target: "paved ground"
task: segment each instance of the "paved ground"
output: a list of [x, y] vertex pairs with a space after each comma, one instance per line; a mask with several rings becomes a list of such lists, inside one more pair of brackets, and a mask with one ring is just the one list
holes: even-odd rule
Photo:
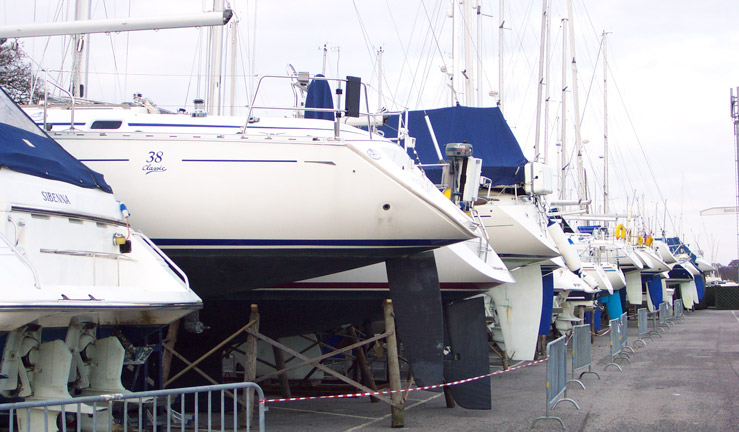
[[[631, 364], [623, 363], [623, 372], [611, 367], [603, 371], [610, 358], [607, 336], [597, 337], [592, 349], [593, 369], [601, 374], [601, 381], [591, 374], [583, 377], [587, 389], [571, 384], [566, 395], [578, 402], [581, 410], [566, 402], [559, 404], [551, 414], [561, 418], [569, 431], [739, 431], [739, 311], [701, 310], [687, 313], [684, 321], [674, 326], [660, 338], [649, 341], [632, 356]], [[447, 409], [442, 394], [418, 391], [410, 393], [405, 410], [405, 429], [415, 431], [529, 431], [533, 420], [545, 413], [545, 365], [541, 364], [492, 377], [493, 407], [492, 411], [472, 411], [459, 408]], [[390, 429], [389, 406], [382, 403], [369, 403], [368, 398], [356, 399], [301, 401], [269, 404], [266, 420], [267, 431], [385, 431]], [[538, 422], [533, 430], [561, 430], [557, 421], [547, 420]], [[633, 344], [637, 334], [635, 319], [629, 329], [629, 341]]]

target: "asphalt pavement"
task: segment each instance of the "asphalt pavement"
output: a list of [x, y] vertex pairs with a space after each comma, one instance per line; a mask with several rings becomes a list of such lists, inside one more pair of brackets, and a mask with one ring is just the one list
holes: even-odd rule
[[[646, 340], [646, 347], [637, 342], [636, 353], [631, 355], [631, 362], [621, 361], [623, 372], [613, 366], [603, 369], [610, 362], [609, 335], [596, 337], [592, 349], [592, 369], [600, 374], [601, 379], [589, 374], [582, 377], [586, 389], [570, 383], [566, 395], [577, 402], [579, 409], [567, 402], [560, 403], [549, 415], [560, 417], [569, 431], [739, 431], [739, 311], [707, 310], [687, 311], [683, 320], [652, 340]], [[492, 411], [476, 411], [459, 408], [447, 409], [443, 394], [417, 390], [408, 394], [404, 413], [405, 431], [561, 431], [560, 423], [551, 419], [537, 422], [532, 430], [532, 421], [545, 414], [546, 394], [546, 364], [542, 363], [491, 377]], [[390, 406], [383, 403], [372, 403], [366, 398], [330, 399], [267, 403], [266, 425], [267, 431], [390, 431]], [[634, 345], [637, 335], [637, 322], [629, 321], [628, 335], [630, 345]]]

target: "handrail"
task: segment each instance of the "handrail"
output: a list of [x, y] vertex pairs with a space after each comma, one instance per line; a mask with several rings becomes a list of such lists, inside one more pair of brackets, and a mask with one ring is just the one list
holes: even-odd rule
[[[46, 133], [47, 131], [47, 121], [48, 99], [48, 91], [47, 84], [49, 84], [48, 77], [48, 71], [44, 69], [45, 76], [44, 83], [44, 105], [43, 124], [43, 128]], [[50, 84], [68, 95], [71, 101], [70, 128], [70, 130], [74, 130], [75, 97], [68, 91], [55, 83], [51, 82]]]
[[[285, 75], [262, 75], [259, 79], [250, 104], [246, 122], [244, 126], [244, 134], [249, 125], [254, 109], [290, 110], [293, 111], [304, 111], [331, 112], [337, 114], [342, 114], [346, 113], [346, 109], [334, 108], [324, 108], [285, 107], [255, 106], [256, 101], [259, 90], [264, 79], [287, 79], [292, 80], [295, 76]], [[359, 114], [367, 117], [367, 126], [370, 139], [372, 139], [372, 127], [371, 120], [369, 110], [368, 98], [366, 85], [363, 81], [361, 84], [365, 94], [365, 104], [367, 112]], [[345, 79], [321, 77], [319, 78], [327, 81], [344, 82], [348, 81]], [[340, 116], [341, 115], [337, 115], [337, 123]], [[337, 130], [337, 138], [338, 136], [338, 128]]]
[[131, 233], [142, 240], [152, 248], [178, 275], [183, 281], [189, 288], [189, 280], [185, 272], [181, 269], [150, 239], [142, 233], [132, 230]]
[[[37, 289], [41, 289], [39, 280], [38, 275], [33, 265], [1, 232], [0, 237], [3, 241], [10, 249], [15, 255], [18, 258], [31, 270], [34, 280], [34, 285]], [[15, 222], [9, 215], [7, 220], [12, 223], [15, 227], [17, 233], [17, 226]]]

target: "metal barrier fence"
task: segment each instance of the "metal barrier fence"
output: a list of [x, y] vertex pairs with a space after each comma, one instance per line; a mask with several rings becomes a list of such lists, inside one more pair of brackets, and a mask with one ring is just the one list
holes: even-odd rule
[[536, 423], [540, 420], [552, 419], [558, 421], [564, 430], [565, 428], [564, 422], [558, 417], [550, 416], [550, 411], [554, 409], [560, 402], [565, 401], [571, 402], [579, 410], [579, 405], [573, 400], [566, 397], [567, 383], [567, 355], [566, 336], [561, 336], [560, 338], [548, 343], [546, 349], [547, 353], [546, 372], [547, 377], [546, 388], [546, 411], [545, 415], [534, 420], [531, 426], [533, 428]]
[[[586, 387], [580, 380], [584, 374], [590, 373], [596, 375], [600, 381], [600, 374], [591, 370], [592, 363], [591, 358], [591, 339], [590, 328], [588, 324], [573, 326], [572, 349], [572, 362], [571, 366], [572, 378], [569, 382], [575, 382], [581, 385], [584, 390]], [[577, 379], [575, 377], [576, 371], [587, 367], [587, 370], [580, 373]]]
[[648, 336], [653, 336], [655, 335], [660, 337], [661, 339], [662, 335], [659, 332], [660, 328], [658, 324], [658, 311], [656, 311], [649, 314], [649, 318], [652, 324], [652, 329], [648, 332]]
[[677, 300], [675, 300], [674, 304], [675, 314], [674, 312], [675, 318], [675, 319], [679, 321], [684, 319], [684, 306], [681, 298]]
[[[65, 399], [28, 401], [24, 402], [0, 404], [0, 412], [8, 412], [8, 431], [80, 431], [84, 430], [103, 431], [135, 431], [150, 430], [154, 431], [189, 430], [239, 430], [252, 431], [252, 406], [256, 401], [258, 415], [257, 426], [259, 432], [265, 432], [265, 415], [264, 392], [255, 382], [238, 383], [120, 394], [112, 394]], [[207, 412], [199, 413], [199, 403], [207, 404]], [[249, 407], [244, 418], [239, 414], [245, 407]], [[252, 398], [255, 390], [259, 399]], [[215, 403], [219, 412], [213, 413]]]
[[667, 322], [668, 312], [667, 302], [663, 302], [659, 304], [658, 319], [658, 328], [660, 328], [669, 330], [669, 326]]
[[647, 345], [644, 338], [648, 338], [652, 340], [648, 327], [648, 312], [646, 308], [639, 308], [637, 311], [637, 321], [638, 327], [637, 334], [637, 338], [634, 343], [634, 346], [636, 346], [636, 342], [642, 342], [645, 347]]
[[635, 353], [635, 351], [632, 347], [628, 345], [628, 316], [626, 311], [620, 317], [619, 323], [621, 327], [621, 333], [620, 331], [621, 341], [621, 346], [622, 350], [628, 349], [631, 353]]
[[610, 340], [611, 362], [605, 366], [604, 370], [607, 370], [608, 366], [616, 366], [622, 372], [622, 368], [616, 362], [616, 360], [626, 359], [630, 364], [629, 355], [623, 352], [622, 345], [622, 338], [621, 333], [623, 330], [620, 317], [609, 321], [610, 335]]
[[674, 302], [671, 304], [667, 303], [666, 308], [666, 313], [665, 322], [668, 326], [670, 325], [674, 325], [675, 323], [674, 306]]

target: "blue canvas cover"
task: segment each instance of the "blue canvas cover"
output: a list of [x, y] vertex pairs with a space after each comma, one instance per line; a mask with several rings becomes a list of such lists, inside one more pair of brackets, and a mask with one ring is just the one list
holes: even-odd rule
[[542, 297], [542, 310], [540, 320], [539, 335], [548, 335], [551, 329], [553, 306], [554, 289], [553, 274], [550, 272], [543, 275], [542, 280], [543, 284]]
[[[308, 87], [305, 105], [306, 108], [334, 109], [331, 89], [328, 82], [321, 74], [317, 74], [311, 82]], [[333, 112], [317, 111], [306, 110], [304, 117], [312, 119], [321, 119], [334, 121], [335, 117]]]
[[[459, 105], [445, 108], [410, 111], [408, 115], [408, 128], [410, 136], [416, 138], [416, 151], [422, 164], [438, 164], [439, 160], [425, 118], [428, 115], [442, 155], [446, 144], [467, 142], [473, 145], [473, 156], [483, 160], [482, 175], [490, 179], [494, 186], [515, 185], [524, 182], [524, 165], [528, 162], [499, 108], [495, 107], [467, 107]], [[387, 138], [397, 138], [397, 134], [399, 115], [392, 115], [380, 129]], [[424, 167], [427, 177], [437, 184], [441, 182], [442, 167]]]
[[0, 166], [6, 167], [18, 172], [49, 179], [61, 181], [86, 188], [99, 188], [109, 193], [113, 191], [105, 181], [102, 175], [90, 169], [75, 158], [65, 150], [34, 123], [3, 90], [0, 95]]

